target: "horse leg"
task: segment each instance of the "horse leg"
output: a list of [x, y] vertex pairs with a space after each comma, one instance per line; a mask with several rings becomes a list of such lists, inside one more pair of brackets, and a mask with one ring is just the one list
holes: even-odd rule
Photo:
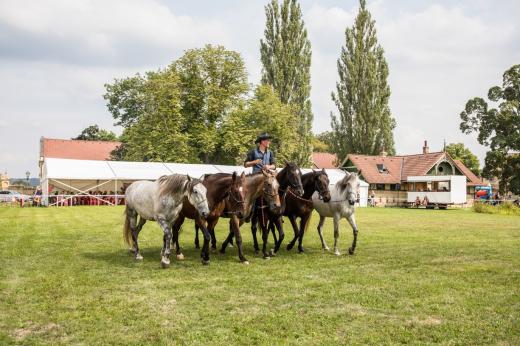
[[265, 259], [269, 259], [270, 257], [268, 252], [267, 251], [267, 246], [269, 231], [267, 227], [267, 222], [263, 222], [265, 221], [263, 219], [261, 223], [260, 221], [260, 227], [262, 231], [262, 239], [263, 243], [262, 248], [263, 258]]
[[273, 220], [270, 219], [268, 225], [268, 233], [271, 232], [273, 236], [273, 240], [276, 248], [276, 246], [277, 242], [278, 244], [278, 239], [275, 230], [275, 225], [273, 221]]
[[339, 214], [336, 213], [334, 216], [334, 253], [336, 256], [340, 256], [341, 254], [337, 245], [339, 237], [339, 226], [340, 218]]
[[161, 265], [164, 269], [165, 268], [169, 267], [170, 263], [170, 256], [171, 252], [170, 248], [170, 244], [172, 237], [172, 231], [169, 223], [162, 217], [160, 217], [157, 221], [163, 231], [164, 234], [163, 239], [163, 247], [161, 253]]
[[290, 215], [289, 218], [290, 221], [294, 232], [294, 237], [291, 241], [287, 246], [287, 250], [291, 250], [295, 244], [299, 234], [298, 227], [296, 222], [296, 218], [294, 215]]
[[[135, 254], [135, 258], [138, 260], [142, 260], [143, 258], [143, 256], [139, 253], [138, 246], [138, 236], [143, 227], [146, 222], [146, 219], [139, 217], [139, 221], [135, 229], [135, 250], [136, 248]], [[134, 239], [134, 233], [132, 236], [133, 236]]]
[[214, 218], [216, 219], [207, 220], [207, 229], [209, 233], [211, 242], [211, 248], [212, 250], [216, 250], [217, 247], [216, 242], [215, 229], [216, 225], [218, 222], [218, 218]]
[[133, 211], [134, 212], [127, 212], [127, 216], [131, 233], [133, 245], [133, 248], [129, 250], [134, 254], [136, 260], [141, 260], [144, 258], [140, 255], [139, 251], [138, 240], [138, 235], [139, 231], [136, 229], [138, 228], [137, 223], [137, 216], [138, 218], [137, 212]]
[[304, 249], [302, 245], [303, 241], [303, 237], [306, 229], [307, 223], [309, 221], [311, 213], [306, 214], [308, 215], [304, 215], [301, 217], [300, 224], [300, 230], [298, 240], [298, 249], [299, 253], [303, 253], [304, 251]]
[[222, 244], [220, 252], [221, 254], [225, 254], [225, 251], [228, 245], [232, 240], [234, 235], [234, 232], [232, 224], [232, 218], [230, 218], [230, 222], [229, 231], [228, 235]]
[[274, 237], [274, 227], [275, 225], [277, 229], [279, 234], [278, 240], [275, 244], [274, 252], [270, 255], [273, 256], [278, 252], [283, 241], [285, 236], [284, 234], [282, 222], [282, 217], [280, 216], [274, 220], [274, 225], [272, 225], [273, 229], [272, 228], [273, 235]]
[[194, 244], [196, 249], [198, 249], [200, 248], [199, 235], [199, 227], [196, 223], [195, 226], [195, 237]]
[[319, 223], [317, 228], [320, 239], [321, 240], [322, 248], [325, 251], [329, 251], [329, 248], [326, 243], [323, 237], [322, 230], [323, 232], [323, 226], [326, 218], [325, 217], [320, 215], [320, 218]]
[[351, 246], [348, 250], [349, 254], [352, 255], [353, 255], [356, 247], [357, 241], [358, 230], [354, 215], [355, 214], [350, 214], [347, 219], [353, 230], [353, 241]]
[[256, 233], [257, 233], [258, 214], [256, 211], [256, 207], [253, 211], [253, 214], [251, 220], [251, 230], [253, 239], [255, 255], [256, 254], [259, 252], [259, 247]]
[[182, 253], [179, 243], [179, 233], [182, 225], [185, 219], [185, 217], [181, 215], [180, 215], [174, 223], [172, 227], [172, 245], [174, 245], [176, 250], [176, 257], [179, 261], [184, 259], [184, 255]]
[[248, 260], [245, 257], [243, 253], [242, 242], [242, 240], [239, 225], [240, 227], [240, 222], [238, 218], [234, 215], [230, 218], [230, 229], [233, 229], [234, 235], [235, 235], [236, 243], [238, 249], [238, 253], [240, 261], [244, 264], [249, 264]]
[[205, 225], [203, 220], [199, 217], [197, 217], [195, 221], [197, 225], [201, 228], [204, 238], [204, 243], [201, 252], [202, 264], [207, 266], [210, 262], [209, 253], [209, 245], [211, 238], [210, 232], [208, 230]]

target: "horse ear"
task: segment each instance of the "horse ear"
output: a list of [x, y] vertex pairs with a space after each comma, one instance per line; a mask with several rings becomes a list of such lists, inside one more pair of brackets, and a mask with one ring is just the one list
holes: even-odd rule
[[191, 182], [192, 178], [188, 175], [187, 176], [187, 181], [190, 182]]
[[241, 175], [241, 179], [244, 179], [246, 175], [244, 170]]
[[237, 177], [237, 174], [235, 170], [232, 175], [232, 181], [235, 182]]

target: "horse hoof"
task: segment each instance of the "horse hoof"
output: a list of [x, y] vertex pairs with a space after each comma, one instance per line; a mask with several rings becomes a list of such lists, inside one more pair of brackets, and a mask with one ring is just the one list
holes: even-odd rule
[[143, 260], [143, 256], [141, 254], [137, 254], [135, 257], [136, 260], [141, 261]]
[[199, 244], [195, 244], [195, 248], [198, 249], [200, 249], [200, 245]]
[[210, 264], [210, 260], [204, 260], [203, 258], [202, 263], [204, 265], [209, 265]]
[[169, 267], [170, 265], [170, 261], [166, 259], [166, 260], [164, 259], [162, 260], [161, 261], [161, 265], [163, 269], [165, 269]]
[[235, 246], [231, 243], [229, 243], [228, 246], [229, 248], [233, 248]]
[[336, 250], [334, 253], [334, 255], [339, 256], [342, 254], [340, 252]]
[[268, 255], [264, 255], [263, 258], [265, 260], [269, 260], [272, 258]]
[[299, 248], [298, 251], [300, 253], [304, 253], [305, 251], [303, 248]]
[[292, 250], [292, 249], [294, 245], [295, 244], [288, 244], [286, 248], [288, 251]]
[[324, 246], [323, 251], [330, 251], [330, 248], [329, 247], [325, 247]]
[[348, 249], [349, 255], [353, 255], [354, 253], [354, 249], [350, 248]]
[[177, 260], [184, 260], [184, 255], [181, 253], [176, 255]]
[[275, 251], [273, 250], [275, 249], [271, 249], [269, 253], [270, 258], [271, 257], [275, 257], [276, 255]]
[[249, 261], [246, 260], [241, 262], [243, 265], [249, 265], [250, 264]]
[[256, 248], [254, 252], [256, 256], [258, 253], [259, 255], [259, 250], [257, 249]]
[[128, 250], [130, 254], [133, 254], [131, 255], [135, 254], [135, 249], [133, 248], [129, 248]]

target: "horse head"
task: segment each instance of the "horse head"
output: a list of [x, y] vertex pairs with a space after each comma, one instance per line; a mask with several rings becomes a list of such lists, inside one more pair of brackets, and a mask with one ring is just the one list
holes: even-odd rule
[[281, 203], [279, 193], [278, 195], [279, 184], [276, 178], [276, 172], [265, 169], [262, 169], [262, 173], [265, 178], [264, 181], [263, 192], [263, 196], [265, 200], [269, 203], [269, 207], [271, 211], [275, 213], [279, 211], [281, 207]]
[[193, 179], [189, 176], [187, 176], [187, 180], [185, 186], [185, 193], [188, 198], [189, 202], [196, 208], [201, 217], [206, 218], [209, 214], [209, 208], [206, 193], [207, 195], [207, 188], [203, 185], [201, 180], [197, 179]]
[[340, 190], [341, 194], [345, 193], [346, 194], [345, 198], [351, 206], [354, 206], [357, 201], [359, 201], [359, 192], [360, 182], [359, 177], [357, 173], [351, 173], [347, 172], [345, 177], [338, 183]]
[[235, 171], [232, 176], [232, 182], [230, 187], [229, 194], [230, 212], [236, 214], [238, 218], [242, 218], [245, 214], [245, 206], [246, 192], [247, 186], [245, 183], [245, 172], [238, 176]]
[[296, 164], [289, 162], [285, 161], [285, 167], [278, 173], [277, 178], [281, 186], [283, 185], [283, 188], [291, 187], [291, 189], [299, 196], [303, 196], [304, 192], [301, 176], [302, 176], [300, 168]]
[[314, 179], [315, 189], [318, 193], [321, 199], [325, 202], [329, 202], [331, 199], [331, 195], [329, 190], [329, 186], [330, 182], [327, 174], [323, 168], [321, 171], [315, 171], [313, 170], [314, 175]]

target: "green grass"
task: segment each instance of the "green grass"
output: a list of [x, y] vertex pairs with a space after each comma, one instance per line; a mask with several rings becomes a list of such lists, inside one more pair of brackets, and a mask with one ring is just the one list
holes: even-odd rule
[[[249, 266], [239, 264], [235, 249], [229, 249], [225, 257], [213, 253], [211, 266], [201, 266], [199, 252], [193, 248], [192, 222], [185, 223], [181, 240], [186, 258], [183, 262], [173, 259], [170, 269], [162, 270], [159, 265], [162, 236], [156, 224], [147, 223], [140, 237], [144, 262], [136, 263], [128, 253], [122, 241], [123, 209], [119, 207], [0, 208], [0, 344], [372, 344], [489, 344], [520, 345], [520, 217], [480, 214], [467, 210], [359, 209], [357, 215], [360, 231], [357, 253], [352, 257], [346, 254], [352, 238], [350, 228], [342, 221], [340, 240], [342, 256], [322, 252], [315, 228], [318, 217], [314, 216], [304, 242], [307, 251], [304, 255], [282, 250], [278, 257], [266, 261], [253, 254], [249, 225], [242, 226]], [[330, 247], [333, 241], [332, 220], [327, 220], [324, 233]], [[217, 231], [219, 242], [223, 239], [228, 222], [220, 222]], [[288, 236], [293, 233], [287, 221], [285, 226]]]

